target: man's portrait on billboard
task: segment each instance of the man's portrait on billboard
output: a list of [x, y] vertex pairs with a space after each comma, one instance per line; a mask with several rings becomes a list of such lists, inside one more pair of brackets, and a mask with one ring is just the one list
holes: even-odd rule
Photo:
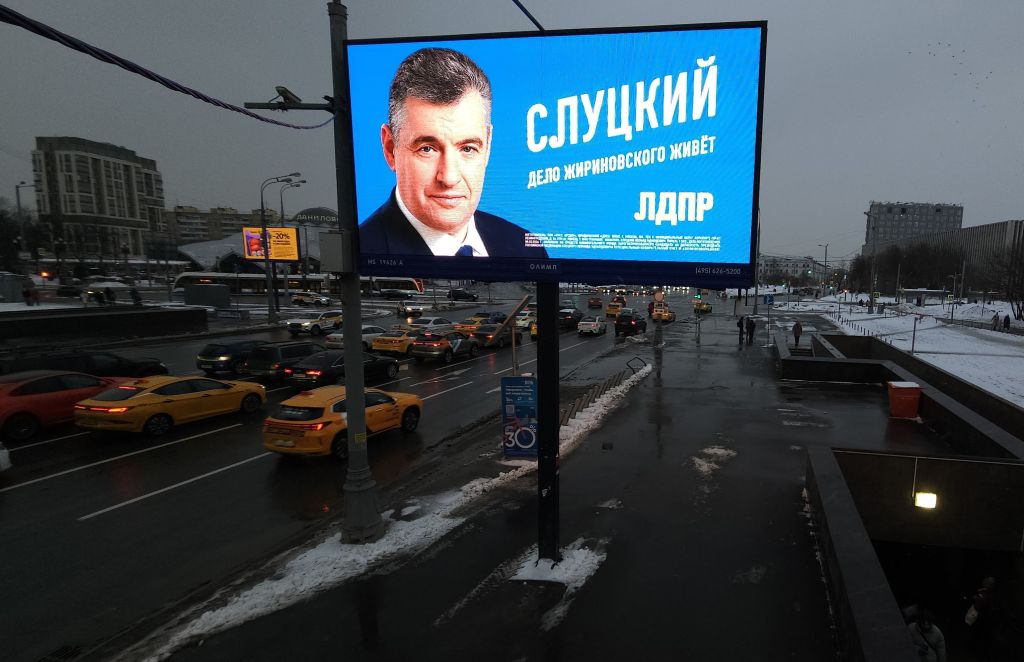
[[459, 51], [442, 48], [425, 48], [410, 54], [399, 66], [390, 85], [388, 120], [379, 130], [384, 158], [396, 177], [396, 185], [388, 199], [360, 227], [360, 251], [367, 254], [547, 258], [544, 248], [526, 246], [526, 230], [506, 220], [478, 209], [491, 152], [492, 127], [490, 122], [492, 97], [490, 80], [478, 65]]

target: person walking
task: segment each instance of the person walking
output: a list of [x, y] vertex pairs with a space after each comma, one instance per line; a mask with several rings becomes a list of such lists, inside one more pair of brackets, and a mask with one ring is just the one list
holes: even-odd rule
[[746, 319], [746, 324], [747, 344], [749, 345], [752, 343], [756, 327], [756, 323], [749, 315]]
[[795, 347], [799, 347], [799, 341], [803, 330], [802, 325], [800, 321], [796, 321], [792, 327], [792, 331], [794, 338], [795, 343]]
[[88, 308], [89, 294], [88, 290], [80, 290], [80, 299], [83, 305], [83, 307]]
[[915, 622], [911, 623], [908, 627], [912, 640], [921, 662], [946, 662], [946, 655], [944, 637], [940, 629], [934, 624], [932, 615], [927, 611], [922, 611]]
[[116, 296], [114, 292], [109, 286], [104, 289], [104, 296], [108, 305], [114, 305], [116, 300]]
[[1003, 327], [1004, 331], [1009, 332], [1010, 326], [1010, 317], [1008, 313], [1004, 318], [1003, 323]]
[[22, 292], [23, 299], [26, 306], [31, 306], [32, 304], [31, 294], [28, 286], [24, 286]]
[[742, 316], [738, 319], [737, 324], [739, 335], [739, 343], [741, 344], [743, 343], [745, 328], [745, 318]]

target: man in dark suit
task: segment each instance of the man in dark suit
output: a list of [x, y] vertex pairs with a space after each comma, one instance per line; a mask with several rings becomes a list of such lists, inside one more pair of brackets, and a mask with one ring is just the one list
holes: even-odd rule
[[381, 127], [381, 142], [386, 161], [396, 175], [396, 185], [387, 201], [360, 225], [360, 251], [366, 254], [547, 258], [546, 250], [534, 240], [528, 245], [527, 231], [515, 224], [477, 209], [482, 192], [491, 143], [491, 87], [485, 73], [466, 55], [450, 49], [430, 48], [419, 50], [405, 59], [397, 70], [389, 92], [389, 122]]

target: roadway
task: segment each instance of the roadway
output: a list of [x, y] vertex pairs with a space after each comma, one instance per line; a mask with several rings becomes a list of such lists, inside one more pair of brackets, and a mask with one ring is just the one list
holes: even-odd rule
[[[44, 436], [10, 448], [15, 468], [5, 473], [0, 488], [0, 515], [4, 523], [4, 551], [0, 591], [9, 607], [0, 623], [0, 641], [6, 642], [4, 659], [18, 661], [84, 653], [165, 608], [227, 582], [247, 568], [299, 542], [343, 511], [344, 465], [329, 458], [282, 458], [261, 448], [262, 415], [245, 416], [238, 413], [178, 427], [158, 439], [79, 430], [70, 426], [48, 430]], [[392, 432], [370, 440], [371, 468], [383, 490], [401, 483], [435, 454], [445, 451], [462, 430], [497, 413], [501, 376], [511, 374], [511, 350], [507, 348], [447, 365], [404, 361], [398, 379], [372, 386], [415, 393], [424, 400], [424, 415], [416, 433]], [[560, 366], [563, 375], [586, 365], [623, 342], [610, 331], [606, 336], [581, 338], [571, 331], [560, 336]], [[173, 374], [195, 374], [194, 356], [208, 340], [198, 336], [193, 340], [113, 350], [127, 356], [156, 356], [168, 364]], [[517, 349], [520, 367], [527, 372], [536, 362], [536, 346], [528, 341]], [[270, 384], [268, 411], [297, 391], [289, 386]], [[287, 339], [284, 330], [248, 336], [270, 340]]]

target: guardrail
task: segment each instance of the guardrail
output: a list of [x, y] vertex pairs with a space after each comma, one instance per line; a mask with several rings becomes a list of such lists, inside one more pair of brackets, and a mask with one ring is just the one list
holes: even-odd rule
[[[603, 395], [609, 390], [621, 384], [627, 377], [627, 372], [622, 370], [590, 388], [580, 396], [567, 408], [560, 408], [559, 413], [560, 426], [564, 426], [578, 414]], [[635, 357], [626, 362], [633, 375], [648, 363], [639, 357]], [[642, 365], [634, 367], [633, 363], [639, 361]]]

